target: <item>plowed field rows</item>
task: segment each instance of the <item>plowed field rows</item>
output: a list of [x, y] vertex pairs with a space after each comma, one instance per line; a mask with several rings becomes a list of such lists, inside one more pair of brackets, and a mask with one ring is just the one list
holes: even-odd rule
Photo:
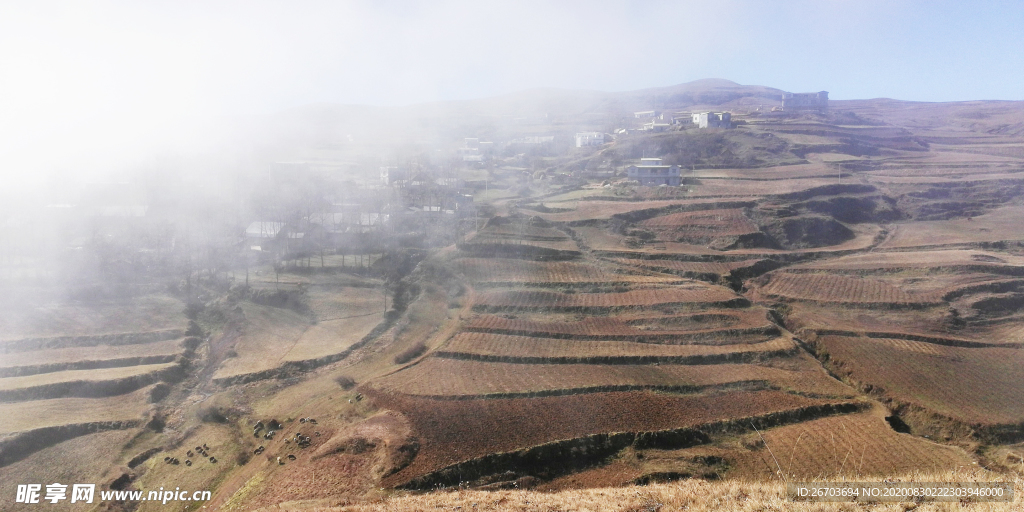
[[1013, 343], [1024, 343], [1024, 319], [1017, 318], [1015, 321], [991, 326], [983, 330], [979, 338], [990, 340], [994, 342]]
[[564, 233], [555, 228], [525, 224], [513, 220], [507, 223], [496, 224], [490, 223], [479, 232], [482, 234], [497, 237], [504, 237], [517, 239], [544, 240], [566, 240], [570, 238]]
[[705, 314], [675, 317], [627, 318], [611, 318], [589, 317], [573, 322], [540, 322], [522, 319], [510, 319], [494, 315], [479, 315], [465, 325], [464, 330], [470, 331], [545, 337], [597, 339], [625, 339], [648, 338], [664, 343], [674, 343], [668, 337], [677, 336], [684, 337], [691, 334], [713, 333], [729, 329], [719, 335], [718, 344], [727, 344], [739, 337], [735, 331], [743, 330], [750, 331], [767, 330], [772, 326], [761, 310], [742, 310], [731, 314], [712, 311]]
[[665, 345], [619, 341], [587, 341], [466, 332], [461, 332], [441, 349], [447, 353], [508, 358], [526, 357], [539, 358], [657, 357], [692, 357], [734, 355], [743, 353], [756, 354], [776, 353], [792, 350], [795, 346], [791, 339], [781, 337], [767, 342], [751, 344], [709, 346], [705, 345]]
[[823, 179], [819, 178], [799, 179], [780, 180], [757, 182], [757, 187], [751, 187], [751, 182], [738, 180], [706, 180], [701, 185], [692, 188], [691, 197], [741, 197], [787, 194], [835, 183], [835, 179]]
[[964, 268], [995, 269], [1010, 269], [1016, 266], [1024, 274], [1024, 257], [977, 250], [937, 250], [931, 251], [897, 252], [875, 252], [848, 256], [796, 265], [791, 268], [806, 269], [850, 270], [863, 270], [905, 268], [937, 268], [950, 267], [957, 270]]
[[730, 262], [703, 262], [681, 261], [666, 259], [657, 259], [647, 260], [639, 259], [617, 258], [612, 261], [625, 265], [630, 265], [659, 270], [663, 269], [679, 273], [706, 274], [717, 274], [722, 275], [727, 274], [734, 269], [748, 267], [760, 261], [756, 259]]
[[743, 214], [743, 209], [723, 209], [715, 210], [676, 213], [652, 218], [640, 222], [642, 226], [672, 233], [683, 236], [732, 236], [756, 232], [760, 229]]
[[567, 394], [635, 388], [683, 389], [751, 382], [816, 394], [846, 394], [847, 387], [828, 377], [823, 371], [814, 369], [815, 362], [801, 360], [800, 368], [791, 370], [750, 364], [680, 365], [513, 364], [471, 361], [431, 357], [415, 365], [376, 381], [375, 385], [381, 389], [409, 394], [442, 397], [479, 397], [541, 393]]
[[723, 302], [737, 299], [737, 295], [727, 288], [708, 285], [690, 284], [671, 288], [657, 288], [636, 290], [620, 293], [577, 293], [571, 294], [543, 291], [491, 291], [480, 294], [476, 304], [499, 308], [547, 309], [552, 308], [570, 309], [575, 308], [608, 308], [622, 306], [652, 306], [662, 304], [706, 303]]
[[761, 289], [769, 295], [811, 301], [841, 303], [905, 304], [928, 303], [937, 303], [941, 301], [941, 294], [910, 293], [880, 280], [867, 278], [858, 278], [827, 274], [806, 274], [776, 273], [770, 275], [770, 282]]
[[[879, 409], [852, 414], [826, 417], [762, 431], [765, 441], [777, 458], [783, 470], [790, 479], [833, 478], [844, 476], [886, 476], [916, 473], [940, 473], [971, 465], [973, 461], [963, 450], [931, 442], [921, 438], [895, 432], [886, 423]], [[762, 479], [774, 478], [775, 464], [767, 450], [763, 449], [752, 451], [723, 453], [733, 464], [728, 476]], [[704, 452], [703, 448], [694, 448], [692, 452]]]
[[569, 239], [549, 240], [527, 240], [491, 235], [484, 233], [479, 233], [471, 238], [465, 243], [468, 245], [519, 245], [529, 246], [560, 251], [578, 251], [578, 247], [575, 242]]
[[546, 213], [535, 213], [540, 217], [553, 222], [569, 222], [593, 219], [608, 219], [615, 215], [636, 211], [685, 205], [691, 205], [698, 208], [702, 205], [713, 205], [719, 201], [715, 199], [691, 200], [680, 200], [623, 201], [603, 201], [599, 200], [555, 202], [547, 202], [545, 206], [563, 208], [570, 208], [574, 209], [568, 212]]
[[460, 258], [455, 265], [467, 278], [478, 283], [564, 283], [569, 284], [584, 283], [610, 284], [615, 283], [672, 283], [681, 281], [674, 276], [658, 275], [638, 275], [609, 272], [594, 264], [571, 262], [540, 262], [525, 260], [497, 258]]
[[747, 417], [820, 404], [826, 401], [773, 391], [719, 393], [709, 396], [681, 396], [644, 392], [598, 393], [584, 395], [519, 399], [441, 401], [409, 396], [375, 394], [374, 401], [381, 406], [401, 411], [410, 421], [421, 439], [421, 450], [410, 466], [384, 481], [384, 485], [396, 485], [423, 474], [452, 464], [490, 453], [515, 450], [556, 440], [569, 439], [597, 433], [635, 431], [653, 431], [692, 426], [721, 420]]
[[903, 402], [916, 404], [944, 415], [964, 420], [969, 423], [992, 424], [1021, 423], [1024, 419], [1024, 350], [1011, 348], [970, 348], [950, 347], [915, 341], [835, 336], [823, 336], [817, 342], [829, 352], [832, 361], [855, 381], [883, 389], [885, 394]]

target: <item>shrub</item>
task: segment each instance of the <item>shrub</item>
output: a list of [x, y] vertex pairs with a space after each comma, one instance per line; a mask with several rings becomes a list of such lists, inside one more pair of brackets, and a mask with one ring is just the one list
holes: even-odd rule
[[157, 384], [151, 388], [149, 400], [152, 404], [160, 401], [167, 397], [170, 394], [171, 388], [168, 384], [162, 382]]
[[190, 320], [188, 327], [185, 333], [187, 337], [188, 336], [201, 337], [199, 338], [205, 337], [205, 333], [203, 330], [195, 320]]
[[192, 351], [199, 347], [203, 340], [199, 337], [195, 336], [189, 336], [182, 339], [182, 344], [187, 351]]
[[422, 342], [415, 345], [395, 356], [394, 361], [397, 364], [404, 364], [422, 355], [427, 351], [427, 348]]
[[344, 375], [340, 375], [334, 379], [337, 384], [344, 390], [348, 390], [354, 387], [357, 383], [351, 377]]
[[236, 463], [241, 466], [247, 464], [251, 459], [251, 454], [250, 450], [246, 449], [241, 449], [236, 455]]
[[201, 421], [205, 423], [227, 423], [228, 419], [225, 413], [221, 408], [214, 406], [208, 406], [200, 409], [198, 416]]

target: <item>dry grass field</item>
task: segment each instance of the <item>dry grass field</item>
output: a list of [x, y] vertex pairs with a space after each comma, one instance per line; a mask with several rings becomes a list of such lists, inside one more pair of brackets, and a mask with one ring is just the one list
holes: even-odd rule
[[304, 361], [333, 356], [344, 352], [358, 342], [383, 320], [383, 294], [380, 288], [335, 286], [318, 286], [314, 283], [307, 295], [310, 313], [304, 313], [284, 308], [245, 303], [241, 307], [247, 323], [242, 334], [234, 343], [232, 356], [225, 360], [214, 378], [222, 379], [271, 370], [289, 361]]
[[61, 371], [14, 377], [0, 378], [0, 396], [6, 396], [16, 391], [49, 386], [57, 384], [69, 384], [73, 385], [114, 381], [153, 374], [157, 374], [172, 367], [174, 363], [165, 363], [161, 364], [149, 364], [112, 368]]
[[56, 303], [40, 304], [36, 307], [24, 303], [0, 313], [0, 340], [6, 341], [24, 338], [35, 338], [95, 335], [99, 334], [145, 332], [167, 329], [182, 329], [185, 323], [181, 313], [184, 306], [180, 300], [160, 295], [150, 295], [134, 298], [129, 301], [102, 301], [94, 304], [72, 303]]
[[0, 375], [4, 376], [23, 375], [33, 373], [43, 373], [61, 369], [116, 366], [124, 366], [128, 364], [171, 362], [183, 349], [181, 338], [161, 341], [121, 345], [103, 345], [5, 353], [0, 361]]
[[938, 220], [896, 224], [889, 238], [878, 247], [885, 249], [904, 249], [918, 247], [965, 246], [985, 242], [1011, 241], [1016, 242], [1024, 241], [1024, 225], [1020, 221], [1024, 213], [1021, 206], [1006, 206], [977, 217], [945, 220]]
[[615, 486], [591, 488], [577, 488], [553, 493], [536, 490], [504, 490], [500, 491], [456, 490], [425, 494], [403, 494], [385, 495], [365, 503], [343, 505], [326, 503], [318, 504], [309, 508], [327, 512], [377, 512], [396, 511], [425, 512], [437, 510], [477, 510], [497, 512], [545, 512], [553, 510], [577, 510], [595, 512], [674, 510], [705, 512], [725, 510], [784, 510], [798, 512], [820, 512], [836, 510], [874, 512], [899, 512], [907, 510], [930, 512], [961, 510], [983, 512], [998, 512], [1016, 510], [1021, 506], [1020, 481], [1011, 478], [1001, 479], [969, 470], [958, 470], [935, 473], [888, 474], [886, 478], [893, 481], [1006, 481], [1015, 487], [1015, 499], [1008, 503], [867, 503], [851, 504], [794, 502], [786, 499], [785, 483], [781, 481], [740, 480], [712, 481], [698, 479], [638, 486]]
[[[121, 475], [118, 471], [123, 463], [123, 447], [131, 442], [132, 438], [140, 434], [142, 429], [125, 430], [95, 433], [68, 440], [43, 449], [28, 458], [0, 467], [0, 482], [4, 483], [0, 489], [5, 493], [4, 500], [5, 508], [15, 510], [11, 496], [15, 496], [16, 486], [21, 483], [42, 482], [55, 483], [92, 483], [109, 482]], [[48, 508], [52, 510], [75, 511], [83, 510], [80, 503], [71, 504], [69, 499], [53, 504], [48, 502], [35, 506]], [[29, 510], [32, 505], [24, 505], [22, 510]]]
[[145, 412], [151, 408], [150, 397], [152, 385], [127, 394], [109, 397], [95, 398], [67, 398], [47, 399], [17, 402], [0, 403], [0, 434], [29, 431], [40, 428], [64, 425], [70, 423], [85, 423], [136, 420], [142, 417]]

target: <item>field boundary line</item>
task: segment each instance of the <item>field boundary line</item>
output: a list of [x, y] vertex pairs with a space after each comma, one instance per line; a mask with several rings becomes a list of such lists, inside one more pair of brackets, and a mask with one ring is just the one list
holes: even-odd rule
[[1001, 344], [980, 342], [969, 340], [923, 335], [910, 333], [875, 331], [856, 331], [833, 329], [822, 329], [816, 330], [810, 330], [820, 336], [864, 337], [874, 339], [896, 339], [920, 342], [952, 347], [967, 348], [998, 348], [1017, 349], [1024, 348], [1024, 343], [1007, 343]]
[[615, 365], [671, 364], [692, 365], [706, 365], [736, 363], [749, 363], [768, 358], [791, 356], [800, 349], [795, 344], [790, 348], [765, 351], [739, 351], [716, 354], [671, 355], [657, 356], [651, 355], [637, 356], [511, 356], [480, 354], [458, 351], [439, 351], [434, 353], [434, 357], [472, 361], [517, 364], [592, 364]]
[[181, 351], [170, 354], [94, 360], [80, 360], [68, 362], [0, 367], [0, 378], [27, 376], [64, 371], [99, 369], [172, 363]]

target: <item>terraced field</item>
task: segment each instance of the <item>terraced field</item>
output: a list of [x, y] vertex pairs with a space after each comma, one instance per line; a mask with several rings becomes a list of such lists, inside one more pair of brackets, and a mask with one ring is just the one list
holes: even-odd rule
[[[836, 415], [763, 430], [764, 443], [760, 444], [756, 435], [747, 437], [757, 448], [753, 450], [724, 451], [700, 447], [683, 451], [674, 455], [704, 456], [711, 455], [724, 457], [731, 461], [730, 473], [738, 477], [757, 479], [772, 478], [777, 471], [775, 463], [765, 446], [771, 448], [788, 479], [875, 477], [897, 474], [909, 474], [921, 471], [940, 471], [972, 465], [972, 458], [961, 449], [936, 443], [894, 431], [885, 423], [883, 410], [876, 408], [871, 410], [845, 415]], [[654, 463], [659, 454], [647, 454]]]
[[375, 395], [374, 399], [388, 407], [404, 411], [412, 423], [414, 430], [422, 435], [421, 451], [408, 467], [383, 481], [387, 485], [398, 485], [418, 476], [460, 462], [491, 453], [511, 451], [547, 442], [609, 432], [654, 431], [692, 426], [724, 420], [754, 416], [829, 403], [829, 401], [769, 390], [765, 391], [739, 391], [708, 395], [675, 395], [640, 391], [599, 393], [572, 396], [481, 400], [438, 400], [398, 394]]
[[234, 356], [223, 362], [215, 375], [216, 379], [244, 378], [273, 370], [286, 363], [339, 358], [367, 335], [384, 319], [383, 292], [377, 287], [332, 287], [325, 289], [315, 286], [308, 294], [309, 314], [290, 309], [245, 303], [241, 306], [248, 323], [240, 338], [233, 344]]
[[605, 220], [617, 215], [627, 214], [633, 212], [661, 209], [669, 207], [713, 208], [719, 201], [715, 199], [698, 199], [694, 200], [684, 199], [675, 199], [673, 200], [624, 201], [603, 201], [599, 200], [556, 202], [545, 202], [545, 206], [568, 209], [564, 212], [550, 213], [536, 212], [537, 216], [551, 222], [569, 223], [587, 220]]
[[877, 388], [878, 392], [904, 403], [917, 405], [931, 411], [972, 424], [984, 425], [1015, 424], [1024, 421], [1024, 396], [1019, 390], [1024, 378], [1024, 352], [1018, 348], [970, 348], [946, 346], [919, 341], [840, 336], [822, 336], [817, 343], [827, 352], [837, 369], [855, 382]]
[[0, 378], [0, 401], [20, 401], [41, 398], [53, 398], [69, 396], [101, 396], [121, 394], [154, 383], [176, 366], [173, 362], [161, 364], [145, 364], [113, 368], [60, 371], [15, 377]]
[[[51, 460], [62, 459], [58, 465], [45, 471], [86, 476], [93, 482], [99, 473], [90, 473], [93, 462], [77, 459], [87, 445], [95, 445], [99, 449], [120, 451], [120, 447], [104, 444], [110, 440], [124, 442], [151, 418], [154, 410], [153, 402], [167, 394], [165, 390], [156, 393], [155, 388], [180, 379], [185, 374], [179, 360], [190, 355], [202, 340], [185, 337], [186, 320], [182, 302], [169, 297], [146, 295], [127, 300], [70, 302], [52, 301], [41, 304], [30, 298], [0, 313], [3, 340], [0, 344], [0, 419], [0, 472], [17, 470], [23, 475], [40, 472], [22, 467], [22, 459], [29, 458], [39, 465], [38, 454], [48, 453]], [[54, 446], [74, 447], [75, 453], [67, 453], [47, 447]], [[108, 465], [110, 456], [92, 456]]]
[[150, 397], [152, 385], [127, 394], [96, 398], [60, 398], [0, 403], [0, 435], [77, 423], [88, 423], [138, 420], [152, 407]]
[[710, 238], [725, 236], [735, 236], [759, 232], [758, 226], [745, 216], [742, 209], [720, 209], [692, 212], [683, 212], [659, 216], [638, 223], [642, 226], [653, 229], [660, 234], [660, 239], [667, 240], [688, 241], [698, 244]]
[[570, 322], [555, 322], [516, 318], [508, 318], [496, 315], [478, 315], [465, 324], [464, 331], [474, 332], [588, 340], [623, 340], [652, 343], [673, 344], [687, 343], [712, 344], [747, 343], [762, 341], [778, 332], [777, 328], [767, 320], [762, 310], [731, 310], [725, 311], [712, 309], [701, 313], [682, 316], [660, 316], [587, 317]]
[[866, 278], [856, 278], [830, 274], [806, 274], [776, 273], [770, 275], [766, 284], [761, 288], [767, 296], [827, 303], [848, 303], [865, 305], [872, 304], [882, 306], [901, 306], [937, 304], [941, 301], [941, 293], [912, 293], [881, 280]]
[[804, 269], [827, 270], [834, 272], [853, 273], [861, 273], [865, 271], [878, 271], [882, 272], [906, 269], [937, 269], [960, 272], [985, 272], [1016, 275], [1024, 274], [1024, 257], [971, 249], [945, 250], [902, 252], [875, 252], [846, 256], [795, 265], [791, 269]]
[[792, 353], [796, 347], [791, 338], [781, 337], [766, 342], [734, 345], [668, 345], [619, 341], [592, 341], [524, 336], [461, 332], [435, 354], [445, 358], [505, 362], [626, 363], [649, 363], [653, 362], [698, 364], [702, 362], [751, 360]]
[[112, 346], [106, 345], [62, 348], [6, 353], [0, 360], [0, 377], [9, 377], [67, 370], [77, 370], [99, 368], [122, 367], [143, 364], [169, 363], [183, 351], [183, 339], [170, 339], [156, 342]]
[[957, 219], [925, 221], [895, 225], [891, 236], [879, 247], [886, 249], [904, 249], [914, 247], [933, 247], [970, 245], [982, 242], [1015, 241], [1024, 241], [1024, 225], [1020, 221], [1024, 212], [1021, 206], [1006, 206], [982, 215], [968, 219]]
[[460, 258], [455, 263], [457, 269], [479, 286], [515, 285], [520, 284], [539, 286], [577, 285], [581, 286], [592, 285], [666, 284], [683, 282], [676, 277], [651, 273], [642, 273], [635, 270], [630, 273], [625, 272], [625, 267], [612, 270], [622, 270], [622, 272], [614, 272], [596, 265], [570, 261], [562, 262], [541, 262], [517, 259], [497, 258]]
[[[815, 369], [816, 364], [803, 356], [788, 362], [795, 368], [789, 369], [751, 364], [669, 365], [533, 364], [517, 364], [470, 361], [430, 356], [418, 364], [379, 380], [376, 384], [380, 389], [432, 397], [467, 398], [561, 395], [603, 391], [650, 389], [693, 391], [708, 388], [752, 387], [756, 388], [777, 387], [804, 393], [846, 396], [849, 392], [846, 387], [831, 379], [822, 371]], [[449, 375], [448, 379], [431, 379], [429, 375]]]
[[484, 251], [506, 251], [513, 250], [513, 246], [518, 246], [517, 250], [521, 250], [533, 248], [547, 254], [578, 254], [578, 248], [575, 242], [564, 233], [552, 227], [538, 224], [525, 217], [516, 218], [494, 217], [483, 228], [461, 243], [464, 250], [477, 252]]
[[31, 301], [17, 304], [0, 313], [0, 340], [7, 342], [12, 340], [48, 338], [62, 339], [79, 337], [153, 332], [184, 328], [183, 305], [178, 299], [160, 295], [146, 295], [133, 298], [129, 301], [92, 301], [86, 304], [71, 302], [52, 302], [34, 307]]
[[669, 288], [647, 288], [618, 293], [576, 293], [572, 294], [542, 291], [490, 291], [482, 293], [477, 303], [482, 308], [516, 309], [571, 310], [588, 308], [649, 307], [661, 305], [688, 304], [715, 304], [720, 305], [739, 300], [736, 294], [725, 288], [692, 283]]

